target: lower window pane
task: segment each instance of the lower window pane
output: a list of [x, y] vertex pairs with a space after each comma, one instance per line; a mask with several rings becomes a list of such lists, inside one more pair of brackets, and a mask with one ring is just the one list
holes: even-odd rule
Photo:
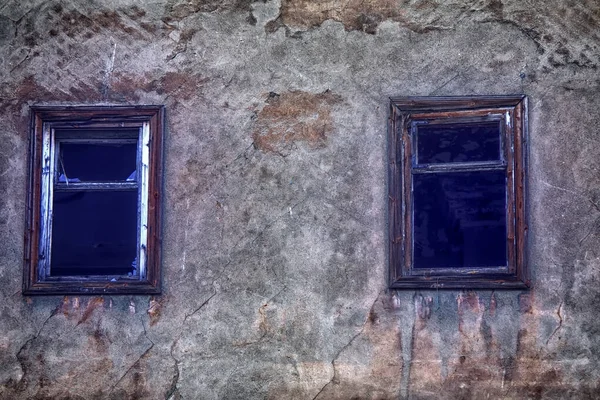
[[498, 267], [507, 265], [506, 200], [506, 171], [477, 171], [475, 172], [449, 172], [429, 174], [413, 174], [413, 208], [414, 212], [413, 243], [414, 268], [457, 268]]
[[51, 276], [112, 275], [126, 275], [134, 272], [137, 243], [137, 191], [82, 191], [78, 192], [58, 192], [54, 193], [51, 265]]

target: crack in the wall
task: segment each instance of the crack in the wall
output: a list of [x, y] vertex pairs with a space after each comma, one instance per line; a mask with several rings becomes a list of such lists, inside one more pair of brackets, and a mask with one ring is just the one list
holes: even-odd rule
[[175, 47], [172, 51], [170, 55], [166, 57], [166, 62], [169, 62], [175, 59], [178, 55], [186, 53], [188, 49], [188, 45], [196, 32], [197, 34], [197, 29], [188, 29], [181, 32], [181, 33], [178, 39]]
[[[282, 289], [270, 298], [265, 302], [258, 308], [258, 312], [260, 316], [259, 331], [262, 331], [262, 334], [255, 340], [246, 341], [238, 343], [233, 344], [234, 347], [245, 347], [256, 344], [262, 343], [265, 338], [270, 332], [269, 326], [265, 312], [265, 310], [271, 302], [285, 290], [288, 288], [284, 285]], [[271, 335], [270, 340], [273, 335]]]
[[584, 199], [588, 200], [596, 209], [600, 211], [600, 206], [595, 203], [585, 195], [576, 191], [552, 184], [543, 180], [540, 180], [541, 183], [546, 186], [552, 188], [568, 193], [573, 194]]
[[[577, 192], [577, 191], [561, 187], [550, 183], [543, 180], [539, 181], [545, 186], [567, 193], [574, 195], [583, 199], [590, 203], [593, 208], [600, 213], [600, 205], [593, 201], [592, 197], [583, 193]], [[578, 240], [578, 244], [582, 245], [585, 240], [594, 232], [596, 224], [600, 219], [599, 215], [592, 224], [592, 228], [580, 239]]]
[[183, 321], [183, 323], [184, 325], [187, 320], [187, 319], [191, 317], [201, 310], [202, 308], [208, 304], [210, 300], [218, 294], [216, 291], [199, 306], [195, 309], [189, 314], [186, 314]]
[[179, 338], [173, 342], [170, 348], [170, 355], [174, 362], [174, 374], [171, 383], [170, 387], [167, 392], [165, 398], [167, 400], [172, 400], [170, 399], [178, 400], [183, 399], [179, 391], [178, 386], [179, 381], [180, 377], [180, 372], [179, 365], [180, 361], [174, 356], [173, 351], [174, 353], [174, 348], [178, 342]]
[[592, 198], [588, 195], [572, 190], [568, 189], [555, 185], [554, 185], [542, 180], [541, 183], [548, 187], [552, 188], [568, 193], [573, 194], [581, 198], [586, 200], [591, 204], [593, 208], [600, 212], [600, 205], [593, 201]]
[[366, 325], [368, 321], [368, 316], [361, 328], [359, 332], [354, 335], [347, 344], [342, 347], [336, 354], [332, 360], [331, 363], [333, 370], [333, 375], [329, 381], [325, 384], [313, 398], [313, 400], [316, 400], [321, 394], [330, 384], [335, 383], [333, 384], [340, 382], [337, 378], [337, 373], [338, 375], [337, 369], [335, 364], [338, 358], [344, 350], [350, 346], [354, 341], [358, 337], [363, 333]]
[[[6, 17], [16, 24], [20, 24], [22, 22], [23, 18], [27, 17], [30, 13], [34, 11], [38, 11], [40, 9], [46, 4], [52, 1], [53, 0], [46, 0], [37, 5], [33, 7], [32, 7], [16, 20], [11, 19], [7, 14]], [[3, 11], [9, 4], [9, 2], [7, 2], [4, 7], [1, 8], [0, 11]]]
[[[228, 170], [230, 175], [236, 175], [238, 172], [246, 167], [249, 161], [251, 154], [252, 156], [257, 152], [258, 148], [256, 144], [253, 142], [248, 146], [239, 154], [231, 161], [225, 164], [225, 168], [229, 169], [229, 167], [234, 165], [239, 160], [244, 160], [239, 164], [241, 164], [238, 168], [230, 170]], [[259, 158], [264, 153], [258, 152]], [[227, 175], [224, 174], [223, 176], [226, 180]], [[251, 152], [248, 150], [252, 150]]]
[[34, 341], [38, 339], [42, 331], [52, 317], [54, 317], [59, 311], [61, 307], [62, 301], [44, 321], [39, 329], [35, 335], [27, 340], [20, 348], [16, 355], [16, 357], [20, 365], [22, 371], [22, 375], [18, 382], [14, 385], [17, 387], [21, 386], [21, 384], [25, 382], [26, 377], [28, 374], [28, 369], [25, 363], [25, 359], [22, 355], [22, 352], [31, 345]]
[[143, 331], [145, 337], [151, 344], [136, 360], [135, 362], [130, 365], [130, 366], [111, 388], [108, 393], [108, 395], [112, 394], [113, 392], [125, 378], [133, 368], [135, 368], [141, 361], [141, 360], [145, 358], [154, 347], [155, 343], [149, 337], [145, 325], [141, 319]]
[[26, 61], [29, 60], [30, 55], [32, 51], [31, 49], [27, 49], [27, 53], [24, 58], [19, 61], [15, 66], [10, 69], [11, 74], [12, 73]]
[[[305, 198], [297, 202], [291, 206], [288, 206], [288, 210], [283, 212], [277, 217], [273, 220], [265, 225], [260, 232], [255, 235], [250, 244], [253, 245], [267, 230], [297, 207], [309, 199], [310, 197], [308, 194]], [[241, 239], [233, 245], [229, 251], [229, 259], [223, 266], [220, 271], [218, 275], [213, 281], [213, 285], [215, 290], [215, 295], [218, 291], [216, 284], [223, 276], [228, 267], [234, 260], [234, 256], [230, 256], [242, 243]]]
[[545, 51], [540, 40], [540, 33], [535, 30], [531, 28], [527, 28], [523, 26], [517, 22], [503, 17], [500, 18], [489, 18], [478, 22], [483, 24], [488, 23], [496, 23], [511, 26], [517, 29], [532, 41], [535, 45], [539, 54], [543, 54]]
[[187, 243], [189, 227], [190, 217], [189, 209], [190, 205], [190, 201], [189, 197], [186, 197], [186, 210], [185, 208], [186, 217], [184, 227], [184, 236], [182, 245], [183, 249], [182, 254], [182, 261], [181, 270], [184, 271], [185, 269], [186, 260], [187, 256]]
[[180, 367], [179, 369], [180, 360], [177, 359], [174, 354], [174, 350], [183, 332], [182, 328], [186, 323], [188, 319], [197, 313], [207, 305], [211, 299], [219, 293], [215, 292], [189, 314], [185, 314], [184, 319], [179, 330], [179, 334], [173, 341], [170, 348], [170, 356], [174, 362], [174, 371], [170, 386], [166, 393], [165, 398], [167, 400], [180, 400], [184, 398], [179, 391], [178, 385], [180, 378]]
[[376, 298], [369, 309], [360, 330], [354, 335], [352, 337], [347, 344], [346, 344], [336, 353], [331, 362], [332, 367], [333, 371], [333, 375], [329, 381], [322, 387], [312, 399], [312, 400], [316, 400], [331, 383], [335, 384], [339, 383], [338, 372], [336, 366], [336, 362], [339, 357], [347, 348], [351, 346], [354, 341], [361, 335], [362, 335], [365, 329], [367, 324], [370, 322], [372, 313], [375, 306], [381, 295], [385, 291], [381, 290], [378, 294]]
[[597, 229], [597, 224], [599, 220], [600, 222], [600, 216], [598, 216], [594, 221], [592, 224], [592, 228], [590, 228], [588, 232], [579, 240], [579, 245], [582, 245], [585, 240]]
[[563, 301], [561, 301], [557, 310], [556, 313], [559, 319], [559, 321], [558, 325], [554, 330], [547, 340], [546, 343], [547, 346], [549, 342], [556, 333], [562, 326], [563, 322], [563, 319], [561, 314], [561, 310], [563, 306]]
[[460, 73], [456, 73], [455, 75], [444, 82], [439, 86], [429, 93], [428, 96], [433, 96], [439, 91], [458, 78], [458, 77], [462, 76], [462, 73], [458, 72]]
[[[535, 44], [539, 55], [547, 54], [545, 58], [541, 63], [542, 69], [548, 71], [548, 65], [553, 68], [558, 68], [562, 66], [571, 66], [584, 69], [597, 69], [597, 64], [588, 57], [584, 52], [580, 52], [577, 56], [573, 57], [565, 46], [559, 42], [558, 46], [555, 44], [550, 43], [549, 39], [551, 30], [544, 30], [545, 26], [536, 26], [528, 27], [521, 22], [504, 17], [500, 17], [479, 21], [482, 23], [493, 22], [513, 26], [521, 32]], [[570, 39], [567, 37], [561, 38], [568, 43]]]

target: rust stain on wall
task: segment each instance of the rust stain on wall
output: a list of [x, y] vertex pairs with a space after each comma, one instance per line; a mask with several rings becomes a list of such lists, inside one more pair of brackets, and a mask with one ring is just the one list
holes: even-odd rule
[[[564, 372], [562, 363], [557, 363], [551, 350], [540, 346], [540, 323], [544, 312], [536, 308], [531, 293], [525, 293], [518, 296], [519, 313], [516, 349], [511, 349], [502, 332], [507, 327], [498, 319], [498, 302], [494, 293], [488, 298], [476, 292], [463, 292], [456, 297], [457, 332], [440, 331], [438, 324], [444, 310], [432, 310], [430, 318], [422, 309], [427, 309], [427, 298], [415, 296], [415, 322], [410, 379], [411, 393], [425, 395], [434, 391], [440, 399], [509, 398], [570, 398], [575, 394], [564, 388]], [[449, 349], [454, 356], [444, 361], [442, 354]], [[584, 384], [581, 389], [587, 392], [591, 389]]]
[[71, 297], [65, 296], [57, 307], [55, 313], [56, 314], [61, 313], [66, 318], [72, 320], [76, 320], [78, 325], [85, 323], [91, 318], [94, 313], [94, 311], [105, 306], [105, 300], [101, 297], [94, 297], [88, 300], [86, 305], [85, 298], [84, 297], [83, 304], [79, 297]]
[[110, 345], [110, 340], [105, 332], [98, 325], [92, 335], [88, 338], [88, 342], [91, 348], [97, 353], [107, 353]]
[[320, 148], [326, 145], [327, 137], [334, 129], [331, 113], [333, 106], [341, 102], [341, 97], [329, 91], [317, 94], [299, 91], [294, 91], [281, 94], [270, 93], [267, 100], [267, 105], [258, 113], [252, 136], [256, 147], [264, 151], [283, 155], [287, 153], [298, 143], [305, 143], [312, 148]]
[[101, 297], [95, 297], [97, 298], [92, 298], [88, 303], [78, 323], [78, 325], [86, 322], [92, 315], [94, 311], [98, 308], [103, 306], [104, 304], [104, 299]]
[[161, 310], [162, 306], [161, 302], [156, 300], [157, 299], [152, 298], [150, 301], [149, 306], [147, 312], [150, 318], [150, 325], [153, 326], [159, 321], [161, 314]]
[[[392, 294], [386, 294], [379, 299], [370, 310], [364, 332], [365, 337], [372, 347], [372, 352], [366, 378], [360, 382], [370, 382], [373, 386], [372, 391], [377, 394], [376, 398], [385, 399], [391, 392], [396, 394], [399, 390], [403, 367], [401, 335], [399, 325], [393, 313]], [[362, 386], [366, 397], [370, 389], [358, 383], [358, 387]]]

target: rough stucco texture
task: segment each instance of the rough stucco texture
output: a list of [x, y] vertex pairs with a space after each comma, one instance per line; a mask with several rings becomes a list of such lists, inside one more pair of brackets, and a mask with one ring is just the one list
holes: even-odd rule
[[[600, 7], [597, 1], [529, 0], [383, 0], [151, 1], [4, 0], [0, 2], [0, 376], [0, 398], [5, 399], [530, 399], [600, 398], [600, 77]], [[533, 289], [528, 291], [386, 291], [387, 262], [386, 203], [386, 125], [389, 96], [503, 94], [526, 93], [530, 98], [529, 257]], [[167, 110], [163, 250], [163, 295], [154, 297], [22, 297], [21, 291], [29, 106], [36, 104], [165, 104]]]

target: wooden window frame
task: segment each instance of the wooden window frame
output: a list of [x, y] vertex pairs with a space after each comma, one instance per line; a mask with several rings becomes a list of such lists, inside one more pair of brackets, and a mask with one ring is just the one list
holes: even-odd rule
[[[163, 158], [164, 106], [144, 106], [36, 106], [31, 108], [29, 164], [29, 178], [27, 198], [23, 285], [22, 291], [23, 295], [86, 294], [92, 295], [105, 294], [161, 294], [161, 203]], [[112, 128], [139, 128], [140, 157], [136, 171], [140, 174], [138, 193], [138, 243], [136, 260], [139, 273], [135, 276], [96, 275], [86, 276], [52, 276], [50, 272], [52, 208], [52, 192], [64, 183], [55, 182], [54, 171], [55, 160], [52, 155], [55, 146], [54, 129], [76, 129], [80, 132], [100, 128], [105, 130]], [[96, 188], [93, 183], [71, 183], [71, 185], [80, 185], [88, 190], [112, 190], [106, 185], [100, 185]], [[128, 187], [136, 184], [131, 181], [107, 185]], [[106, 140], [124, 140], [115, 135]]]
[[[523, 95], [507, 96], [435, 97], [391, 97], [388, 137], [389, 241], [389, 288], [394, 289], [525, 289], [530, 287], [527, 270], [526, 180], [527, 158], [527, 98]], [[412, 181], [413, 167], [411, 159], [412, 150], [411, 127], [415, 122], [433, 120], [439, 121], [468, 120], [469, 118], [481, 121], [492, 117], [505, 121], [502, 136], [504, 143], [507, 177], [507, 266], [502, 268], [414, 268], [412, 254]]]

